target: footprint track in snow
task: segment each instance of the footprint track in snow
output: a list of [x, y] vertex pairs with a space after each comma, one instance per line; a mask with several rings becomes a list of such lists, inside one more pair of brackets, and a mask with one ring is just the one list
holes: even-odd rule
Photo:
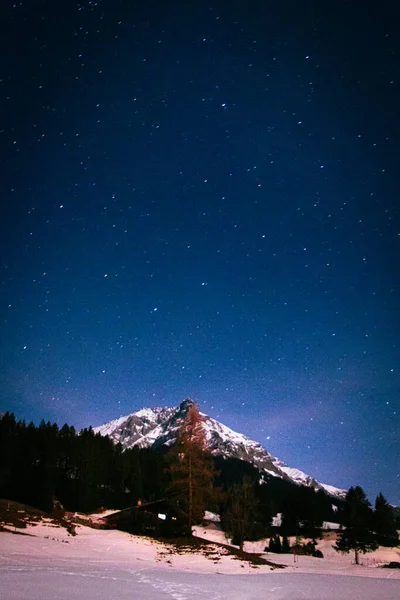
[[[156, 577], [152, 577], [141, 573], [137, 578], [138, 582], [151, 585], [156, 590], [165, 592], [165, 593], [170, 595], [173, 600], [196, 600], [196, 598], [204, 598], [205, 590], [199, 587], [188, 584], [184, 584], [169, 582]], [[219, 595], [214, 594], [212, 595], [208, 595], [208, 600], [222, 600]]]

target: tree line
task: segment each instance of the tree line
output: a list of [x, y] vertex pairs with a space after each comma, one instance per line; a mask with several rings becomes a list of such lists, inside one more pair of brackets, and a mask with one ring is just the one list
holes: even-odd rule
[[[221, 456], [213, 457], [207, 450], [206, 436], [197, 406], [193, 405], [189, 409], [172, 448], [134, 448], [126, 450], [89, 428], [78, 432], [68, 424], [62, 427], [43, 421], [37, 426], [16, 420], [13, 414], [7, 413], [0, 418], [0, 497], [18, 501], [48, 511], [52, 510], [55, 499], [69, 511], [92, 512], [100, 507], [127, 508], [138, 503], [166, 498], [181, 510], [189, 532], [193, 525], [202, 521], [205, 509], [221, 514], [221, 526], [232, 538], [234, 543], [242, 547], [244, 542], [272, 536], [277, 548], [277, 535], [282, 535], [284, 539], [291, 535], [307, 537], [315, 541], [320, 537], [323, 520], [342, 523], [343, 528], [338, 537], [337, 550], [344, 552], [354, 549], [358, 561], [358, 553], [373, 549], [375, 544], [394, 545], [398, 542], [394, 512], [381, 494], [377, 498], [374, 512], [361, 488], [350, 488], [345, 500], [335, 499], [324, 493], [277, 478], [260, 476], [260, 471], [247, 462]], [[278, 529], [272, 527], [272, 516], [282, 513], [282, 522]]]

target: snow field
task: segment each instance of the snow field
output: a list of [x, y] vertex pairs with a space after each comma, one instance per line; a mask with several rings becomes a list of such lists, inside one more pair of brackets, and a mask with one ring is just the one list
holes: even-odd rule
[[[0, 534], [0, 564], [8, 563], [11, 557], [24, 556], [24, 560], [33, 562], [40, 557], [55, 560], [72, 559], [78, 561], [83, 560], [90, 564], [108, 563], [114, 566], [140, 562], [141, 564], [154, 565], [186, 571], [209, 573], [223, 573], [238, 574], [270, 571], [270, 566], [255, 567], [232, 556], [224, 556], [216, 547], [212, 548], [209, 557], [199, 553], [190, 552], [181, 554], [175, 553], [172, 547], [148, 538], [136, 536], [117, 530], [100, 530], [80, 525], [76, 527], [77, 536], [71, 536], [65, 529], [46, 522], [35, 525], [30, 525], [22, 531], [24, 535], [4, 532]], [[245, 542], [244, 551], [252, 553], [261, 553], [272, 562], [288, 566], [284, 572], [339, 574], [400, 579], [400, 571], [377, 568], [391, 561], [400, 561], [400, 548], [380, 548], [373, 552], [361, 556], [361, 565], [355, 566], [353, 554], [344, 555], [334, 550], [335, 532], [328, 532], [316, 547], [324, 553], [323, 559], [306, 556], [264, 553], [268, 540], [262, 540], [255, 542]], [[193, 534], [207, 541], [225, 544], [229, 543], [224, 533], [214, 524], [206, 527], [196, 526]], [[293, 544], [295, 540], [291, 538], [289, 543]]]
[[[100, 530], [78, 525], [76, 536], [72, 536], [64, 529], [45, 521], [35, 526], [29, 525], [22, 533], [0, 532], [0, 600], [174, 600], [331, 600], [398, 600], [400, 596], [400, 572], [395, 570], [352, 565], [352, 557], [339, 555], [329, 548], [333, 539], [323, 540], [321, 548], [328, 558], [322, 559], [300, 556], [294, 565], [292, 555], [265, 555], [270, 561], [289, 565], [286, 569], [272, 570], [268, 566], [254, 567], [242, 561], [215, 553], [210, 558], [198, 553], [175, 554], [170, 546], [115, 530]], [[223, 533], [214, 522], [210, 527], [198, 527], [195, 532], [199, 537], [226, 543]], [[375, 560], [399, 560], [400, 549], [379, 549], [375, 554]], [[266, 541], [245, 543], [246, 551], [263, 551]]]
[[[333, 531], [324, 534], [324, 539], [318, 540], [317, 549], [321, 550], [324, 555], [324, 559], [307, 556], [296, 556], [289, 554], [277, 554], [263, 551], [268, 544], [268, 539], [244, 543], [244, 551], [251, 553], [260, 553], [269, 561], [286, 566], [285, 572], [332, 574], [355, 576], [400, 579], [400, 570], [385, 569], [377, 568], [392, 561], [400, 562], [400, 548], [391, 548], [379, 547], [376, 551], [360, 556], [360, 566], [354, 565], [354, 554], [350, 553], [346, 555], [336, 552], [333, 547], [337, 536]], [[213, 527], [195, 527], [194, 531], [197, 536], [207, 540], [222, 543], [229, 543], [223, 531], [217, 529]], [[291, 545], [295, 543], [295, 537], [290, 537], [289, 541]], [[400, 586], [399, 588], [399, 599], [400, 597]]]

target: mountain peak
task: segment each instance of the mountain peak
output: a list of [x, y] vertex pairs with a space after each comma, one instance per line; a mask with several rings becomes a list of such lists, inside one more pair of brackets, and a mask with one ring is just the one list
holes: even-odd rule
[[190, 398], [186, 398], [180, 403], [179, 408], [179, 410], [183, 410], [188, 409], [195, 404], [196, 404], [195, 401]]
[[190, 398], [186, 398], [180, 403], [179, 410], [182, 412], [187, 412], [191, 407], [195, 405], [195, 402]]
[[[218, 421], [202, 413], [207, 444], [212, 454], [239, 459], [252, 464], [259, 469], [262, 476], [267, 478], [276, 477], [318, 490], [322, 490], [332, 496], [343, 497], [346, 492], [332, 486], [323, 484], [298, 469], [290, 467], [272, 455], [258, 443], [239, 433], [232, 430]], [[163, 445], [170, 446], [175, 442], [180, 428], [189, 410], [195, 403], [191, 398], [185, 398], [178, 407], [150, 408], [144, 408], [125, 417], [121, 417], [102, 426], [93, 428], [95, 432], [103, 435], [107, 435], [116, 443], [121, 443], [124, 449], [130, 448], [134, 446], [143, 447], [158, 447]]]

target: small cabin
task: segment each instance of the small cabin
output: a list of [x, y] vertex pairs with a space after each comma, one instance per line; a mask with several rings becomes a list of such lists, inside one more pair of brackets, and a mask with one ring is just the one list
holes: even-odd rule
[[165, 499], [148, 502], [144, 502], [138, 501], [138, 505], [127, 508], [104, 517], [104, 520], [110, 527], [139, 535], [145, 535], [155, 537], [178, 537], [190, 534], [187, 521], [187, 516], [177, 507]]

